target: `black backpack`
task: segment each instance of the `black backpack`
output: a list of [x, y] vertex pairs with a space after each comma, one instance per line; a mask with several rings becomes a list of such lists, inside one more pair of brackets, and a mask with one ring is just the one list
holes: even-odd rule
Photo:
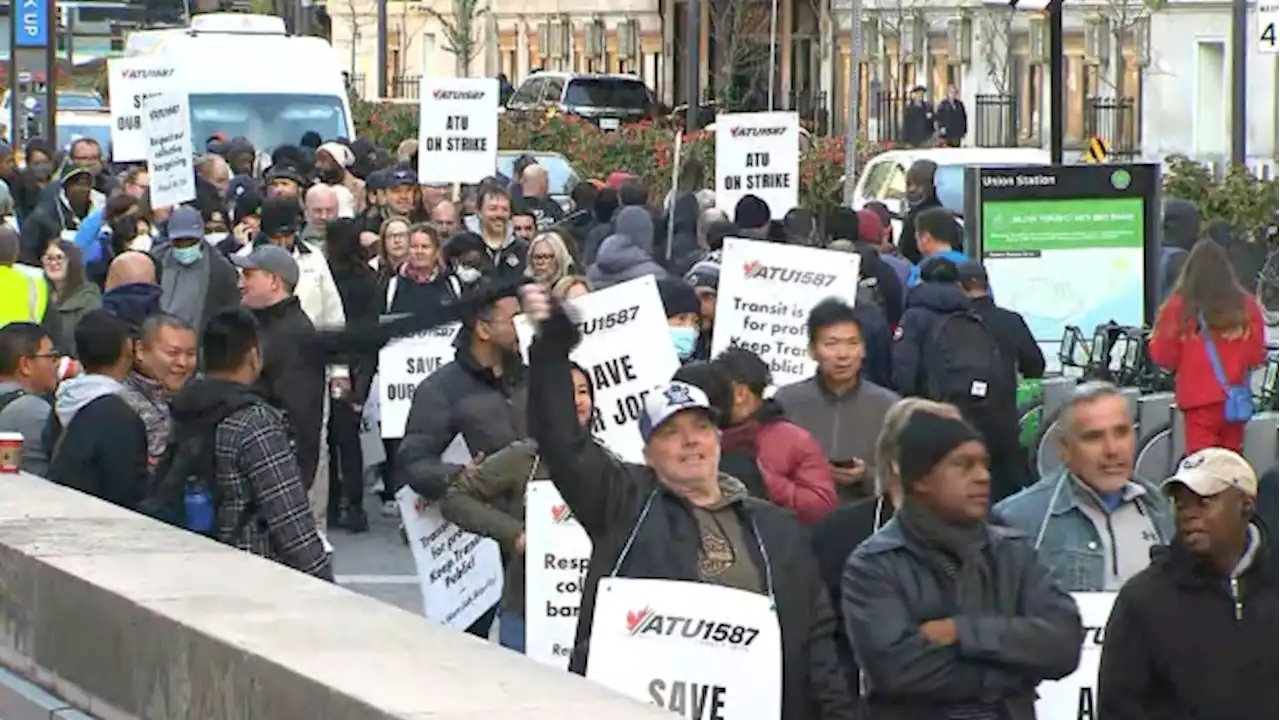
[[935, 321], [930, 340], [923, 355], [923, 385], [926, 397], [936, 401], [955, 404], [963, 409], [985, 407], [1010, 390], [1007, 375], [1009, 370], [989, 329], [978, 314], [971, 310], [962, 310], [942, 316]]
[[19, 388], [0, 396], [0, 412], [2, 412], [8, 405], [27, 394], [23, 389]]
[[[219, 528], [218, 513], [223, 503], [223, 493], [216, 477], [214, 457], [216, 431], [221, 422], [239, 410], [255, 403], [253, 396], [245, 396], [220, 408], [218, 413], [200, 418], [198, 422], [175, 425], [170, 441], [154, 472], [151, 490], [139, 506], [140, 511], [172, 525], [209, 537], [217, 537]], [[231, 538], [237, 538], [257, 510], [252, 497], [234, 526]]]

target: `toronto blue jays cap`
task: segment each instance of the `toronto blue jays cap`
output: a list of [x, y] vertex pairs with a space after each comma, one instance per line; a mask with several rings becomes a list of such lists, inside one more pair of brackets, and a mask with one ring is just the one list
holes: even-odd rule
[[678, 381], [673, 381], [664, 387], [660, 387], [649, 393], [645, 400], [644, 408], [639, 418], [639, 426], [643, 441], [647, 443], [656, 431], [667, 421], [679, 413], [691, 409], [702, 410], [715, 420], [718, 414], [711, 404], [706, 394], [699, 388], [693, 385]]

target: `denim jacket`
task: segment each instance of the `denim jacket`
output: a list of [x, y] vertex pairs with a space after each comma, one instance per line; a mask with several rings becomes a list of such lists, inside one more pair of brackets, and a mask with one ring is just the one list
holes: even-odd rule
[[[1060, 585], [1068, 591], [1097, 591], [1106, 588], [1107, 562], [1103, 543], [1094, 524], [1080, 508], [1081, 497], [1073, 485], [1079, 482], [1064, 468], [997, 504], [993, 509], [993, 522], [1019, 529], [1029, 535], [1041, 559], [1049, 568]], [[1149, 518], [1158, 535], [1160, 544], [1167, 544], [1175, 533], [1172, 511], [1157, 487], [1141, 479], [1133, 478], [1131, 482], [1145, 490], [1132, 501], [1139, 503], [1139, 510]]]

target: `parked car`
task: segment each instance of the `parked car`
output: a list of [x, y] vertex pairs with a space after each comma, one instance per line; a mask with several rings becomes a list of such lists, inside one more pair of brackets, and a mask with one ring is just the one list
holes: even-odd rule
[[623, 125], [652, 118], [657, 108], [652, 92], [637, 76], [616, 74], [587, 74], [541, 71], [526, 78], [508, 100], [505, 108], [511, 111], [531, 111], [548, 106], [555, 106], [559, 111], [579, 116], [606, 131], [616, 131]]
[[[109, 109], [102, 97], [92, 90], [60, 89], [57, 93], [57, 108], [60, 114], [64, 111], [97, 110], [104, 110]], [[0, 100], [0, 133], [8, 142], [12, 142], [12, 136], [9, 126], [12, 115], [12, 90], [6, 90]], [[38, 112], [40, 108], [38, 99], [36, 104], [28, 108], [31, 114]]]
[[[945, 208], [962, 218], [964, 210], [964, 168], [978, 166], [1030, 166], [1051, 164], [1049, 151], [1037, 148], [920, 148], [888, 151], [874, 156], [860, 172], [856, 183], [852, 208], [856, 211], [874, 200], [883, 203], [895, 216], [905, 214], [906, 174], [909, 167], [917, 160], [930, 160], [938, 164], [935, 185], [939, 200]], [[895, 243], [901, 231], [901, 221], [895, 218], [892, 222]]]
[[110, 155], [112, 124], [110, 110], [59, 110], [56, 117], [57, 149], [66, 151], [74, 141], [86, 137], [93, 139]]
[[565, 156], [555, 153], [527, 150], [505, 150], [498, 153], [496, 170], [507, 178], [513, 177], [515, 160], [525, 155], [530, 155], [548, 172], [549, 196], [567, 211], [571, 207], [570, 194], [574, 186], [583, 180], [583, 174], [572, 166]]

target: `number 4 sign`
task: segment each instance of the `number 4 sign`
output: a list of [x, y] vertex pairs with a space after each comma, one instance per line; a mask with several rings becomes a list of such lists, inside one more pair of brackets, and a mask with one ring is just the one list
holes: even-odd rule
[[1280, 52], [1280, 47], [1277, 43], [1277, 34], [1280, 30], [1280, 3], [1272, 1], [1265, 3], [1260, 3], [1258, 7], [1258, 20], [1259, 44], [1258, 48], [1260, 53], [1273, 54]]

